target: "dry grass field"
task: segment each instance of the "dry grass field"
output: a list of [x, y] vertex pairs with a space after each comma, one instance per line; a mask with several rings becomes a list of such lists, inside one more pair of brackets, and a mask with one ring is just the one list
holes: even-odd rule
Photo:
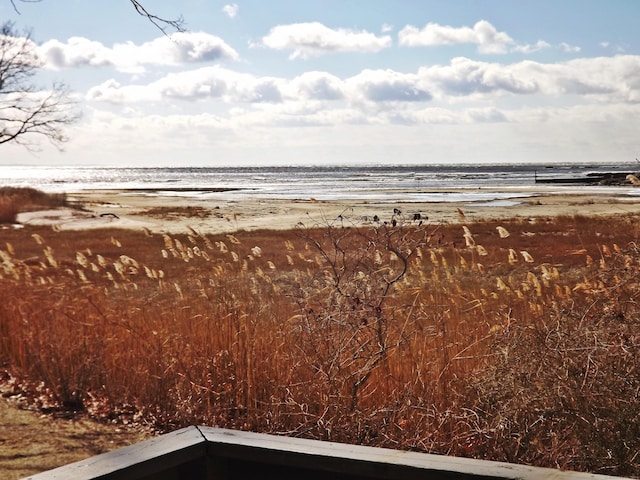
[[79, 411], [101, 421], [137, 423], [161, 432], [198, 424], [619, 475], [640, 476], [640, 346], [638, 226], [636, 216], [586, 217], [574, 216], [432, 225], [391, 212], [375, 226], [353, 227], [345, 216], [284, 231], [241, 231], [213, 236], [192, 230], [174, 236], [129, 230], [63, 231], [42, 227], [0, 230], [0, 365], [13, 389], [45, 413]]

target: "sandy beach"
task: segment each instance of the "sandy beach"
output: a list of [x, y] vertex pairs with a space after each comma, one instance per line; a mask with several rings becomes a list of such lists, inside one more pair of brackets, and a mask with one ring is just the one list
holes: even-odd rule
[[423, 202], [391, 202], [351, 199], [347, 201], [289, 200], [278, 199], [230, 198], [215, 199], [153, 191], [99, 190], [69, 193], [68, 198], [73, 208], [28, 212], [19, 215], [18, 220], [22, 225], [49, 225], [65, 230], [101, 228], [122, 228], [145, 229], [155, 232], [182, 232], [191, 227], [203, 232], [229, 232], [241, 230], [272, 229], [291, 229], [300, 223], [309, 226], [340, 218], [348, 225], [373, 224], [376, 216], [382, 221], [391, 219], [396, 208], [407, 218], [412, 219], [416, 213], [430, 223], [472, 222], [477, 220], [520, 217], [530, 219], [561, 215], [608, 215], [640, 213], [640, 203], [635, 196], [618, 194], [614, 191], [605, 193], [577, 193], [574, 188], [565, 193], [537, 191], [529, 189], [522, 189], [510, 198], [485, 201]]

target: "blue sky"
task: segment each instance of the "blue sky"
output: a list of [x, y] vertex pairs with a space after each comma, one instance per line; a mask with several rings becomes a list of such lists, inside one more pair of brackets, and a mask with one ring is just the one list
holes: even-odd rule
[[35, 3], [17, 3], [19, 15], [8, 0], [0, 0], [0, 21], [13, 20], [18, 28], [30, 28], [44, 67], [35, 80], [44, 87], [61, 80], [70, 87], [82, 113], [81, 120], [68, 131], [70, 139], [61, 153], [43, 142], [35, 153], [18, 146], [1, 146], [0, 164], [200, 165], [345, 164], [353, 163], [626, 162], [640, 156], [640, 2], [633, 0], [541, 0], [537, 1], [481, 0], [328, 0], [142, 1], [152, 13], [169, 18], [184, 16], [187, 32], [166, 36], [136, 14], [128, 0], [45, 0]]

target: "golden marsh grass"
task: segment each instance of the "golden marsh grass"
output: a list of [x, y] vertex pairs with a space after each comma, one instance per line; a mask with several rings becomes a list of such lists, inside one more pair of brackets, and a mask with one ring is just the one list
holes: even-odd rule
[[371, 227], [353, 228], [342, 218], [287, 231], [245, 231], [207, 236], [193, 229], [176, 236], [121, 230], [63, 232], [40, 228], [1, 231], [0, 263], [0, 361], [7, 372], [45, 388], [46, 407], [83, 410], [107, 421], [123, 417], [165, 431], [186, 425], [200, 424], [622, 475], [640, 475], [640, 382], [638, 306], [639, 274], [638, 229], [634, 217], [556, 217], [531, 221], [524, 219], [424, 226], [401, 218]]

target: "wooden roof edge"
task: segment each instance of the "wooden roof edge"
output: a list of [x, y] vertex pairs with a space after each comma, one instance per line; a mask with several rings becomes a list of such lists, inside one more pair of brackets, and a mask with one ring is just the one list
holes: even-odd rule
[[32, 480], [78, 480], [101, 479], [135, 480], [180, 466], [192, 461], [211, 459], [225, 459], [292, 467], [385, 480], [423, 478], [426, 473], [437, 473], [452, 479], [594, 480], [610, 480], [615, 477], [491, 461], [339, 443], [202, 426], [191, 426], [135, 444], [28, 477]]

